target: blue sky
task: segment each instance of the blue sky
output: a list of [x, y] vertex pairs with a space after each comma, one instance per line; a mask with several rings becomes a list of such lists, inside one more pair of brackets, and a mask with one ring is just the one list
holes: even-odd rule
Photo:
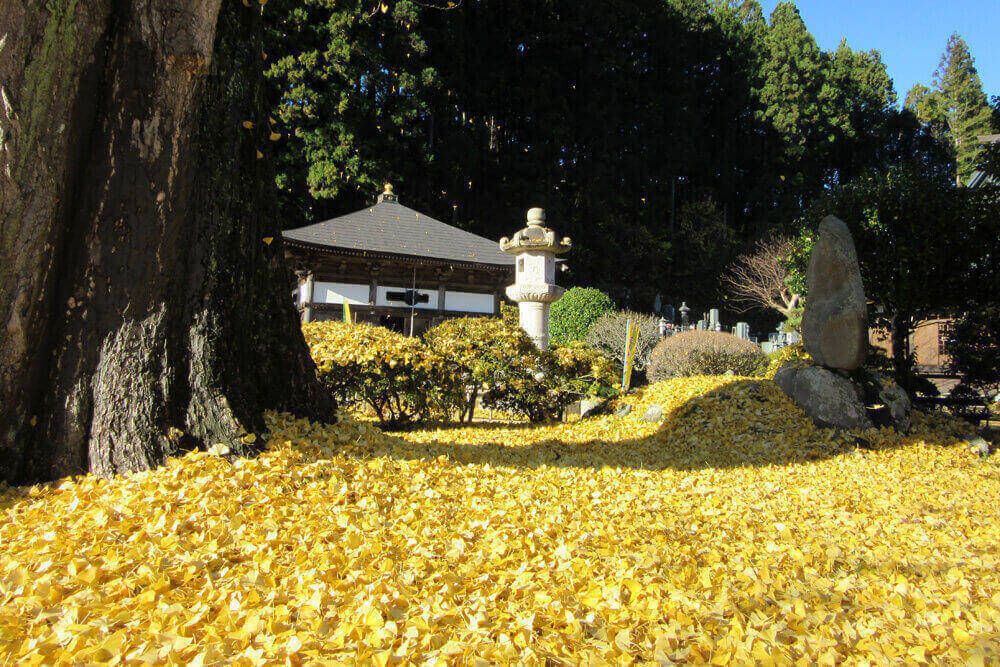
[[[929, 84], [951, 33], [957, 31], [968, 43], [988, 96], [1000, 95], [1000, 0], [797, 0], [797, 5], [809, 29], [824, 49], [834, 49], [842, 37], [846, 37], [851, 47], [858, 50], [878, 49], [881, 53], [901, 99], [915, 82]], [[762, 5], [768, 17], [779, 0], [762, 0]]]

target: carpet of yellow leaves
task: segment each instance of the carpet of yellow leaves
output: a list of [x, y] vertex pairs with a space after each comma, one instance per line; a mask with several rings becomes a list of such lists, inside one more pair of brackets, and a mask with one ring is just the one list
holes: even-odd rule
[[[769, 381], [735, 378], [684, 378], [655, 386], [633, 398], [633, 414], [543, 427], [477, 425], [389, 435], [350, 419], [330, 428], [275, 415], [270, 449], [258, 459], [234, 461], [195, 452], [160, 470], [109, 481], [88, 477], [0, 493], [0, 663], [116, 662], [257, 664], [278, 660], [384, 663], [616, 663], [685, 661], [717, 664], [987, 662], [997, 660], [1000, 628], [1000, 467], [969, 455], [949, 423], [923, 418], [908, 438], [873, 431], [863, 435], [875, 449], [854, 450], [851, 441], [814, 428]], [[640, 417], [653, 402], [665, 406], [666, 421], [650, 425]]]

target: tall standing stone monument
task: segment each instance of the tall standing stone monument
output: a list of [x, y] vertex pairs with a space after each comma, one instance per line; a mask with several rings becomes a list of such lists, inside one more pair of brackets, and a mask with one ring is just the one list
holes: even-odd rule
[[821, 223], [807, 272], [808, 294], [802, 322], [803, 342], [806, 350], [819, 365], [844, 371], [853, 371], [863, 364], [867, 353], [868, 333], [866, 299], [854, 242], [847, 225], [835, 216], [828, 216]]
[[909, 428], [911, 403], [905, 392], [895, 384], [861, 369], [867, 353], [868, 337], [866, 299], [853, 238], [844, 222], [830, 215], [821, 222], [817, 241], [812, 254], [807, 274], [808, 290], [802, 327], [803, 343], [816, 365], [789, 364], [780, 368], [773, 379], [819, 426], [841, 429], [866, 429], [874, 425], [892, 425], [903, 432]]
[[516, 232], [512, 238], [503, 237], [500, 241], [500, 250], [517, 256], [515, 284], [506, 289], [507, 296], [518, 304], [520, 325], [540, 349], [547, 349], [549, 342], [549, 306], [560, 297], [565, 290], [555, 284], [556, 272], [556, 256], [568, 252], [571, 247], [571, 241], [567, 236], [559, 240], [555, 231], [544, 226], [546, 213], [540, 208], [531, 208], [527, 215], [527, 227]]

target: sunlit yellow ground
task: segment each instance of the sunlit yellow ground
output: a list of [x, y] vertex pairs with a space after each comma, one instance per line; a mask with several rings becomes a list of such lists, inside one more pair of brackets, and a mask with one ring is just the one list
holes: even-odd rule
[[[661, 384], [637, 398], [631, 416], [594, 418], [570, 425], [454, 428], [388, 436], [356, 421], [323, 428], [275, 416], [271, 449], [257, 460], [234, 462], [194, 453], [160, 471], [109, 481], [87, 478], [0, 494], [0, 664], [117, 661], [220, 664], [283, 661], [458, 663], [703, 663], [992, 663], [1000, 658], [1000, 464], [976, 459], [958, 441], [962, 428], [924, 418], [906, 439], [875, 431], [863, 435], [873, 449], [855, 450], [853, 439], [815, 430], [770, 382], [704, 377]], [[646, 424], [640, 416], [653, 401], [668, 408], [664, 424]]]

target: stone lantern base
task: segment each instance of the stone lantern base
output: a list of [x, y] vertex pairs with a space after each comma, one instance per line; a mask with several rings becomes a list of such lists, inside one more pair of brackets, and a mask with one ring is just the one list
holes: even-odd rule
[[521, 327], [528, 335], [539, 349], [549, 349], [549, 314], [551, 303], [557, 300], [564, 293], [564, 289], [555, 285], [540, 283], [512, 285], [506, 291], [508, 297], [519, 304], [519, 322]]
[[519, 322], [521, 327], [528, 335], [539, 349], [544, 350], [549, 348], [549, 334], [548, 327], [550, 303], [524, 302], [519, 304]]

